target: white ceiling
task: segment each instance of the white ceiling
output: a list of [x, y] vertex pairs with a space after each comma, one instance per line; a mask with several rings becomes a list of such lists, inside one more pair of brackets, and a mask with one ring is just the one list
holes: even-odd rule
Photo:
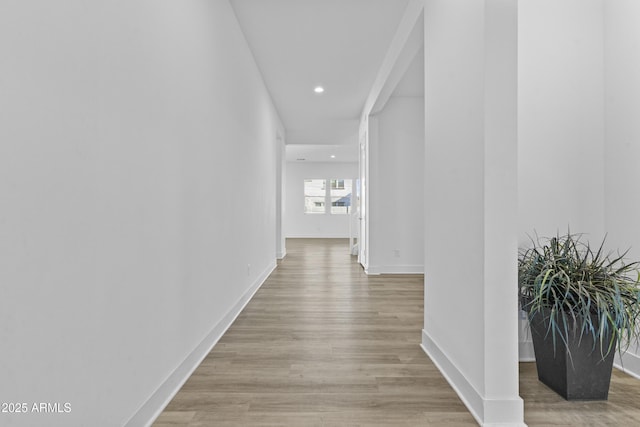
[[[339, 163], [346, 162], [358, 162], [359, 158], [359, 148], [358, 144], [344, 144], [340, 145], [318, 144], [288, 144], [286, 147], [286, 160], [289, 162], [335, 162]], [[419, 49], [407, 67], [401, 71], [402, 76], [393, 89], [391, 96], [406, 97], [424, 97], [424, 54], [423, 49]]]
[[[289, 162], [330, 162], [340, 163], [347, 162], [358, 162], [358, 144], [342, 145], [327, 145], [295, 144], [286, 146], [286, 160]], [[331, 156], [335, 156], [333, 159]]]
[[[234, 10], [285, 127], [287, 144], [335, 145], [350, 144], [357, 145], [359, 118], [370, 90], [409, 0], [230, 0]], [[312, 91], [316, 85], [325, 86], [325, 93], [319, 96]]]

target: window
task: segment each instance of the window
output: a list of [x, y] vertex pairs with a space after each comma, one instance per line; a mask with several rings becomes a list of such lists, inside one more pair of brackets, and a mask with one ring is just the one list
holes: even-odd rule
[[352, 189], [352, 181], [347, 179], [335, 179], [331, 181], [330, 199], [331, 197], [331, 214], [346, 214], [350, 213]]
[[345, 189], [345, 180], [331, 180], [331, 189]]
[[326, 196], [325, 179], [304, 179], [304, 193], [305, 205], [304, 210], [305, 214], [325, 214], [325, 202]]
[[[328, 180], [320, 179], [304, 179], [304, 191], [305, 205], [304, 210], [305, 214], [349, 214], [351, 205], [352, 181], [347, 179], [332, 179]], [[326, 210], [329, 202], [330, 210]]]

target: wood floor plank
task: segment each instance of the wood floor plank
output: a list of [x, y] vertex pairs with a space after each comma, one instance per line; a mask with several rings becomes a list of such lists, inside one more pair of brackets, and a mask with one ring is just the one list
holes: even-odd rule
[[640, 381], [618, 370], [613, 370], [608, 400], [587, 402], [581, 401], [567, 401], [540, 382], [538, 381], [535, 363], [520, 363], [520, 393], [525, 403], [525, 420], [529, 426], [640, 426]]
[[227, 332], [175, 397], [158, 420], [159, 426], [178, 423], [183, 412], [186, 426], [246, 426], [257, 425], [328, 426], [437, 425], [446, 419], [448, 425], [472, 426], [476, 424], [460, 400], [419, 347], [423, 314], [423, 275], [367, 277], [348, 251], [348, 241], [343, 239], [312, 240], [294, 239], [287, 242], [288, 255], [278, 266]]
[[[287, 239], [288, 255], [278, 266], [219, 342], [154, 423], [154, 427], [265, 426], [476, 426], [476, 422], [440, 373], [419, 346], [423, 321], [423, 275], [366, 276], [349, 252], [346, 239]], [[521, 366], [521, 394], [525, 401], [525, 420], [529, 426], [614, 426], [640, 425], [640, 381], [616, 371], [612, 380], [610, 400], [606, 402], [567, 402], [538, 382], [534, 364], [524, 362]]]

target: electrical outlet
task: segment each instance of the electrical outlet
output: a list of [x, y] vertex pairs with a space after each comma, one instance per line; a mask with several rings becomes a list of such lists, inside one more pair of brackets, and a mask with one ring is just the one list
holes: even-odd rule
[[396, 258], [399, 258], [400, 256], [400, 250], [398, 249], [394, 249], [393, 251]]
[[251, 272], [251, 265], [249, 264], [247, 264], [247, 275], [249, 276]]

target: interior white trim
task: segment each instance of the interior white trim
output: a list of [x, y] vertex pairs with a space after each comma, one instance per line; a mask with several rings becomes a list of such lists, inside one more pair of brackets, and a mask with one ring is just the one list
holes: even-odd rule
[[421, 20], [419, 19], [406, 42], [404, 47], [379, 94], [371, 110], [370, 115], [376, 115], [382, 111], [398, 85], [418, 54], [424, 47], [424, 27]]
[[405, 10], [404, 14], [384, 59], [364, 106], [361, 116], [361, 124], [370, 115], [380, 95], [388, 81], [399, 58], [412, 34], [418, 20], [424, 9], [424, 0], [410, 0]]
[[430, 358], [469, 410], [471, 414], [481, 426], [488, 427], [509, 426], [516, 427], [525, 426], [527, 424], [507, 421], [515, 419], [522, 419], [523, 402], [521, 398], [513, 399], [502, 399], [498, 400], [484, 399], [468, 380], [423, 328], [421, 347]]
[[126, 423], [124, 427], [150, 426], [162, 412], [202, 361], [209, 353], [242, 311], [247, 304], [277, 266], [274, 260], [247, 290], [227, 313], [212, 329], [201, 342], [133, 415]]
[[287, 254], [286, 250], [279, 252], [276, 254], [276, 258], [279, 260], [281, 260], [285, 258]]
[[621, 359], [619, 354], [616, 354], [614, 361], [614, 366], [618, 369], [636, 378], [640, 379], [640, 356], [629, 352], [625, 352]]
[[[346, 235], [328, 234], [317, 235], [299, 234], [294, 233], [286, 236], [286, 238], [305, 239], [343, 239], [348, 240], [350, 236]], [[349, 252], [348, 241], [345, 245], [346, 252]]]
[[371, 275], [390, 274], [424, 274], [424, 265], [409, 265], [387, 266], [379, 266], [369, 265], [367, 270], [367, 274]]
[[430, 358], [469, 410], [478, 423], [482, 425], [483, 411], [482, 402], [482, 398], [472, 385], [468, 382], [466, 378], [450, 360], [447, 356], [441, 349], [432, 339], [424, 329], [422, 331], [422, 342], [421, 347]]

